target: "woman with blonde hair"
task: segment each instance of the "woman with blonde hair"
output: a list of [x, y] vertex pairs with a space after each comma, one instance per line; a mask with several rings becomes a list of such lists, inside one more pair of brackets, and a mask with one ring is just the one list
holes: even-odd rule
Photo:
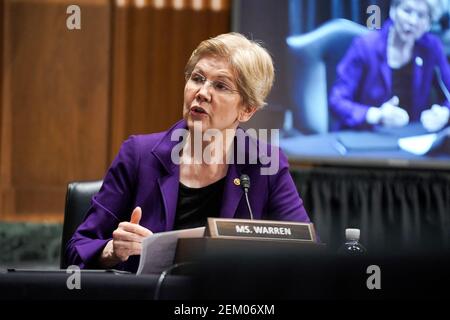
[[[446, 99], [450, 85], [450, 69], [440, 40], [429, 32], [432, 24], [434, 12], [433, 4], [437, 1], [427, 0], [393, 0], [389, 14], [390, 18], [384, 25], [382, 29], [356, 39], [337, 68], [337, 79], [331, 91], [329, 99], [330, 108], [336, 116], [339, 124], [335, 129], [353, 128], [358, 129], [368, 129], [374, 126], [401, 127], [411, 122], [420, 122], [427, 131], [437, 131], [448, 125], [450, 112], [449, 111], [450, 102]], [[431, 106], [430, 93], [434, 82], [439, 83], [436, 87], [442, 98], [438, 103]]]
[[[289, 172], [287, 159], [278, 148], [267, 145], [250, 137], [239, 127], [240, 123], [248, 121], [265, 104], [265, 100], [271, 89], [274, 77], [274, 69], [271, 57], [263, 47], [237, 33], [228, 33], [204, 41], [195, 49], [186, 65], [183, 111], [183, 119], [167, 131], [153, 134], [132, 136], [124, 143], [106, 175], [100, 192], [93, 197], [91, 206], [84, 221], [68, 243], [66, 250], [67, 260], [83, 268], [114, 268], [136, 272], [144, 238], [156, 232], [204, 226], [208, 217], [249, 218], [249, 212], [240, 181], [241, 174], [249, 175], [252, 185], [249, 191], [249, 200], [254, 219], [263, 219], [308, 222], [308, 217]], [[269, 150], [254, 163], [246, 157], [239, 163], [239, 155], [251, 156], [250, 147], [253, 143], [257, 150]], [[197, 157], [196, 148], [200, 148], [200, 156], [209, 149], [220, 155], [213, 161], [204, 161], [203, 157]], [[203, 136], [212, 131], [217, 139], [196, 139], [196, 135]], [[245, 138], [243, 146], [233, 142], [240, 136]], [[218, 137], [231, 137], [220, 142], [216, 144]], [[267, 174], [260, 173], [269, 168], [273, 169]], [[188, 134], [177, 135], [180, 131]]]

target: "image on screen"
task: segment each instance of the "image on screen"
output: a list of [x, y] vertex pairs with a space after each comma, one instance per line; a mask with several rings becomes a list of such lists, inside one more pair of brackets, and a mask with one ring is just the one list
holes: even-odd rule
[[449, 62], [450, 53], [449, 0], [418, 1], [414, 0], [319, 0], [315, 1], [303, 0], [236, 0], [232, 24], [233, 29], [261, 42], [272, 54], [276, 71], [276, 77], [273, 89], [264, 111], [257, 114], [246, 127], [280, 129], [279, 145], [292, 162], [307, 163], [442, 168], [450, 168], [450, 69]]

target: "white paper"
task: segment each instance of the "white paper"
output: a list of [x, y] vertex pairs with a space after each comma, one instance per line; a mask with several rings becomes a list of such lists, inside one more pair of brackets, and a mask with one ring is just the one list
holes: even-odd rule
[[398, 141], [399, 146], [401, 149], [416, 155], [423, 155], [427, 153], [430, 149], [437, 138], [437, 133], [428, 134], [410, 137], [404, 138], [400, 138]]
[[142, 244], [142, 250], [137, 275], [157, 273], [158, 274], [172, 265], [175, 257], [175, 254], [178, 238], [190, 238], [203, 237], [205, 232], [205, 227], [199, 227], [197, 228], [187, 229], [157, 233], [145, 238]]

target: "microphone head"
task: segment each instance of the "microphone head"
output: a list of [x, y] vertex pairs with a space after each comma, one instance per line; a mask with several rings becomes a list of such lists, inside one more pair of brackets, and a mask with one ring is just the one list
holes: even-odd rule
[[250, 187], [250, 179], [248, 175], [244, 174], [243, 173], [240, 177], [240, 180], [242, 188], [247, 189], [251, 188]]

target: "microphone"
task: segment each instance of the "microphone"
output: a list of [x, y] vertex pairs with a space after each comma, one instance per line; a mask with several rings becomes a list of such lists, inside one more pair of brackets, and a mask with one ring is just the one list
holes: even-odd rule
[[248, 192], [250, 188], [250, 179], [248, 175], [244, 174], [243, 173], [240, 177], [241, 185], [244, 191], [245, 196], [247, 205], [250, 215], [251, 220], [253, 220], [253, 215], [252, 210], [250, 205], [248, 196]]

